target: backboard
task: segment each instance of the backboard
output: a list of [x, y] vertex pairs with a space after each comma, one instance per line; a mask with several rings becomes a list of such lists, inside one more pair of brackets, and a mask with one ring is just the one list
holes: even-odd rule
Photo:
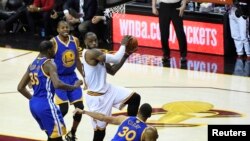
[[103, 9], [112, 7], [123, 4], [127, 2], [134, 1], [132, 0], [98, 0], [98, 5], [99, 9]]

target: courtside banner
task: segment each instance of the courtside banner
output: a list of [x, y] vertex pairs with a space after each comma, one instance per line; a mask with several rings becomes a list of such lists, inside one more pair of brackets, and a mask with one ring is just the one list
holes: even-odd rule
[[208, 141], [225, 140], [242, 141], [249, 141], [250, 139], [250, 125], [208, 125]]
[[[124, 35], [132, 35], [138, 38], [139, 46], [146, 46], [156, 48], [161, 48], [161, 44], [160, 39], [161, 41], [159, 26], [158, 17], [148, 16], [144, 16], [132, 14], [127, 14], [123, 15], [114, 15], [112, 19], [113, 23], [113, 43], [119, 43]], [[223, 24], [207, 23], [204, 22], [190, 21], [185, 20], [184, 23], [185, 32], [187, 37], [188, 47], [188, 51], [194, 52], [205, 53], [211, 54], [224, 55], [224, 47], [223, 28]], [[170, 29], [169, 44], [171, 49], [179, 50], [178, 41], [175, 33], [173, 25], [171, 23]]]

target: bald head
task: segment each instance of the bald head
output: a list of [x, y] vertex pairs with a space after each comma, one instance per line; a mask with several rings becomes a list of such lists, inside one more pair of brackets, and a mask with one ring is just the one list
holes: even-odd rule
[[39, 48], [40, 54], [45, 56], [49, 58], [53, 58], [55, 54], [54, 50], [53, 49], [53, 43], [51, 41], [46, 40], [42, 41], [39, 45]]
[[92, 32], [87, 32], [85, 35], [84, 42], [87, 48], [89, 49], [94, 48], [98, 48], [98, 40], [96, 34]]
[[39, 44], [39, 49], [40, 53], [48, 53], [46, 52], [50, 49], [52, 49], [53, 45], [54, 44], [50, 41], [45, 40], [43, 41]]

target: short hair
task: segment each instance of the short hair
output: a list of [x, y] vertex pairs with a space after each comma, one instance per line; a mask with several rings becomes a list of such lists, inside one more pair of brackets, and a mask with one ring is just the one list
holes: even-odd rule
[[85, 39], [90, 36], [95, 36], [97, 35], [93, 32], [87, 32], [84, 37], [84, 39]]
[[39, 49], [40, 53], [45, 53], [50, 49], [53, 47], [53, 43], [51, 41], [45, 40], [43, 41], [39, 44]]
[[152, 109], [151, 105], [147, 103], [143, 103], [145, 104], [141, 105], [140, 109], [139, 107], [139, 112], [144, 118], [148, 118], [151, 117]]
[[68, 26], [68, 22], [64, 20], [62, 20], [58, 22], [57, 27], [57, 29], [60, 25], [64, 24], [67, 24]]

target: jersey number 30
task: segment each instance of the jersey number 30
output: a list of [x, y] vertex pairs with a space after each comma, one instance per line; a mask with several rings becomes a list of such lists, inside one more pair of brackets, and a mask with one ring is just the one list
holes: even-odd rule
[[136, 132], [133, 130], [129, 130], [129, 127], [125, 126], [124, 128], [123, 126], [123, 130], [117, 134], [121, 137], [125, 137], [127, 141], [133, 141], [136, 135]]
[[37, 73], [29, 73], [29, 75], [31, 79], [31, 84], [34, 85], [38, 85], [39, 84], [38, 75]]

